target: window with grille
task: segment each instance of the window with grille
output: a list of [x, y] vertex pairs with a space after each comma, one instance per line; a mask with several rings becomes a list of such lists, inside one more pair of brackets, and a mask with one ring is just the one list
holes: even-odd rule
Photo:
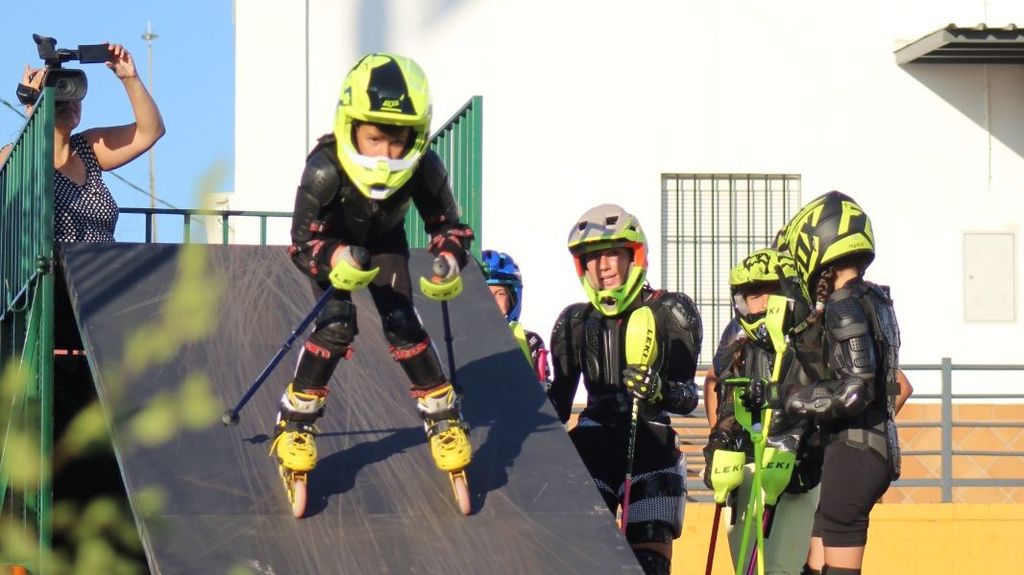
[[722, 330], [733, 316], [728, 284], [729, 271], [739, 260], [754, 250], [771, 245], [777, 232], [801, 206], [800, 176], [789, 174], [662, 174], [662, 194], [661, 265], [664, 289], [685, 293], [694, 299], [702, 315], [704, 338], [700, 359], [702, 365], [709, 365]]

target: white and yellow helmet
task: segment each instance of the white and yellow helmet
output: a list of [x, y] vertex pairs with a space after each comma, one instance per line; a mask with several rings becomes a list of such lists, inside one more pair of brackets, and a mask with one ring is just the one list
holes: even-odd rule
[[[606, 316], [614, 316], [624, 312], [640, 293], [645, 282], [647, 265], [646, 237], [636, 217], [615, 204], [603, 204], [589, 210], [579, 217], [568, 236], [568, 247], [575, 261], [577, 274], [584, 290], [594, 307]], [[586, 276], [586, 259], [589, 254], [611, 248], [627, 248], [632, 254], [632, 262], [621, 286], [609, 289], [598, 289]]]

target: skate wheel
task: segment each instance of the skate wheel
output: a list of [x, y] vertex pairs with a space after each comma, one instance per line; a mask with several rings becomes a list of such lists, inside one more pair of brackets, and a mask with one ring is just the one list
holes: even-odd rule
[[472, 510], [471, 501], [468, 485], [468, 481], [464, 472], [450, 473], [451, 484], [456, 503], [459, 509], [460, 513], [466, 516], [470, 515]]
[[289, 497], [292, 508], [292, 513], [295, 518], [302, 518], [305, 512], [307, 500], [307, 485], [305, 479], [293, 479], [289, 489]]

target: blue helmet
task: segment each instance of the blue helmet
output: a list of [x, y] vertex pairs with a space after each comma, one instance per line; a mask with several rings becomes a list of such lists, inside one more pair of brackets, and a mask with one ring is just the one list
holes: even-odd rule
[[521, 310], [523, 282], [519, 268], [511, 256], [505, 253], [492, 250], [483, 250], [482, 255], [481, 268], [484, 274], [487, 285], [496, 285], [508, 288], [512, 298], [512, 307], [505, 317], [509, 321], [518, 321]]

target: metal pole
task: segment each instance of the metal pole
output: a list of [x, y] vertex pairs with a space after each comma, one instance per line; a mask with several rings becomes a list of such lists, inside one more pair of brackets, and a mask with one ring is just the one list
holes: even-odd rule
[[952, 490], [952, 426], [952, 371], [951, 358], [943, 357], [941, 363], [941, 491], [942, 502], [951, 504], [953, 495]]
[[[142, 35], [142, 39], [147, 42], [147, 51], [148, 71], [147, 86], [151, 96], [153, 96], [153, 70], [152, 47], [152, 40], [158, 38], [157, 34], [153, 33], [151, 24], [148, 20], [147, 25], [147, 31]], [[155, 178], [155, 147], [150, 147], [148, 152], [149, 170], [149, 184], [150, 206], [151, 210], [155, 210], [156, 205]], [[151, 211], [152, 225], [152, 234], [151, 241], [155, 243], [157, 240], [157, 227], [155, 217]]]

